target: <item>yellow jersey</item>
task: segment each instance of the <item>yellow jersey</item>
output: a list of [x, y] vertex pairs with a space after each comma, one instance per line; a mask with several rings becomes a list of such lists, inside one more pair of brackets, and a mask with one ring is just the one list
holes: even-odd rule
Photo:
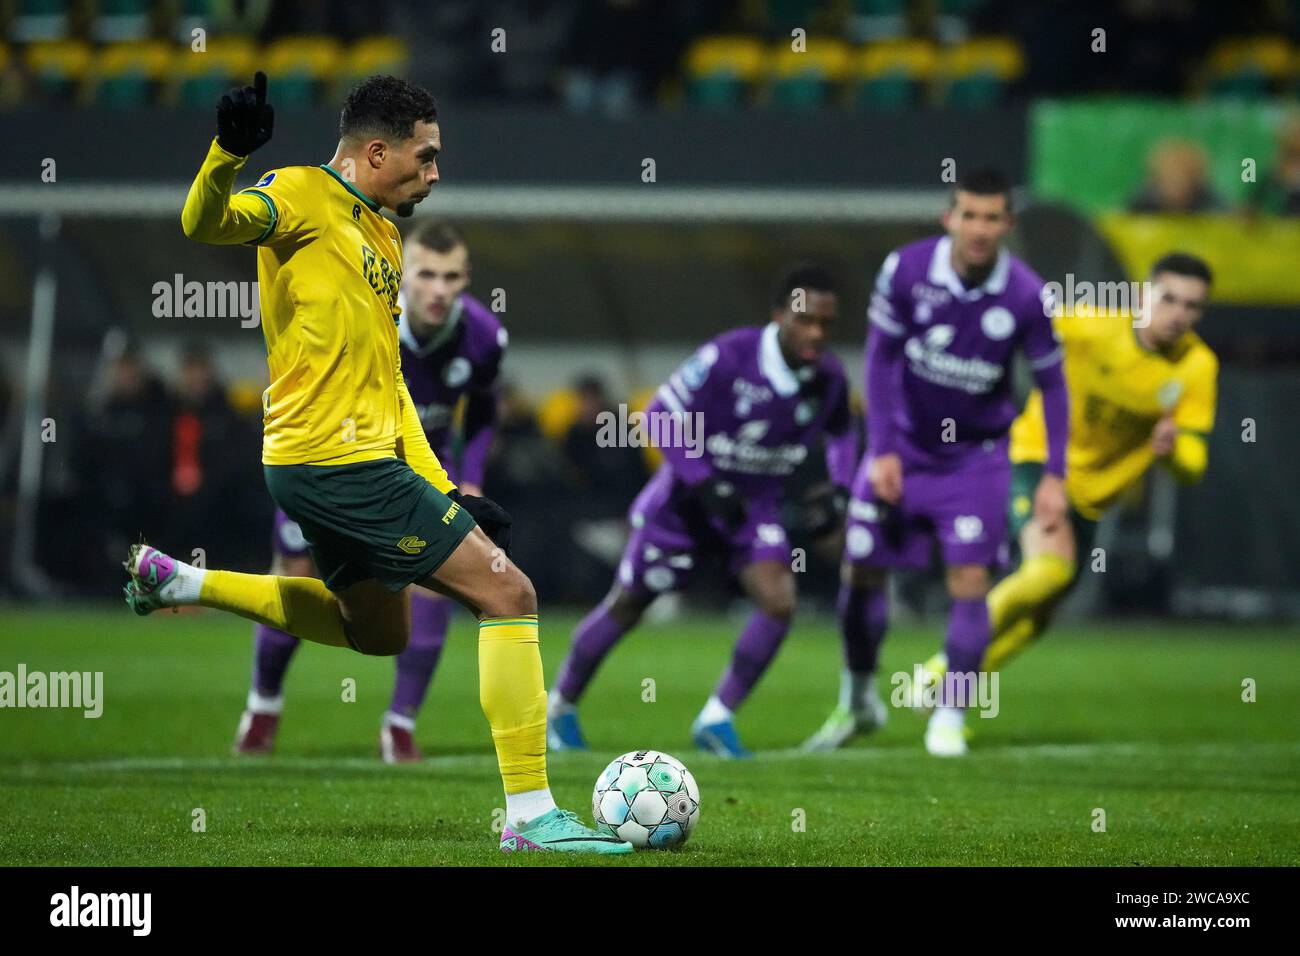
[[430, 449], [401, 373], [397, 323], [402, 257], [401, 236], [395, 225], [380, 213], [380, 207], [329, 166], [295, 166], [269, 171], [253, 186], [231, 196], [233, 181], [247, 159], [225, 152], [214, 140], [187, 199], [181, 222], [187, 235], [204, 242], [256, 244], [261, 324], [265, 338], [270, 384], [263, 396], [264, 465], [337, 465], [399, 456], [444, 493], [454, 487]]
[[[1053, 320], [1064, 349], [1063, 368], [1070, 400], [1070, 433], [1067, 451], [1066, 491], [1074, 507], [1086, 518], [1096, 520], [1155, 460], [1150, 437], [1160, 417], [1169, 412], [1180, 430], [1172, 454], [1163, 461], [1182, 482], [1198, 480], [1206, 465], [1205, 435], [1214, 427], [1218, 360], [1211, 350], [1195, 333], [1187, 332], [1169, 354], [1150, 351], [1139, 342], [1130, 315], [1113, 313], [1058, 316]], [[1040, 394], [1035, 389], [1010, 430], [1010, 456], [1012, 463], [1044, 461], [1047, 457], [1046, 434]]]

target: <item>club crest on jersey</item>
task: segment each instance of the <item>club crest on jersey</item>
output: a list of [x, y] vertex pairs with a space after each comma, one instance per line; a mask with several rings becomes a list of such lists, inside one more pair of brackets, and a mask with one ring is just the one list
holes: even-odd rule
[[471, 364], [466, 358], [459, 356], [448, 363], [444, 373], [444, 381], [449, 387], [457, 388], [468, 382], [471, 374]]
[[993, 306], [982, 314], [980, 322], [982, 331], [989, 339], [1000, 341], [1009, 337], [1014, 330], [1015, 324], [1014, 317], [1008, 309], [1000, 306]]

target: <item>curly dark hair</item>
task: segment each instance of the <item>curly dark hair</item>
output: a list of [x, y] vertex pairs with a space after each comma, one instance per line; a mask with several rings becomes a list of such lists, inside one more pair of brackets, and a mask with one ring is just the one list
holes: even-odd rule
[[389, 75], [376, 75], [367, 78], [354, 87], [345, 100], [340, 119], [339, 130], [341, 138], [377, 136], [397, 141], [408, 139], [413, 135], [416, 121], [437, 122], [437, 104], [430, 92], [403, 79]]

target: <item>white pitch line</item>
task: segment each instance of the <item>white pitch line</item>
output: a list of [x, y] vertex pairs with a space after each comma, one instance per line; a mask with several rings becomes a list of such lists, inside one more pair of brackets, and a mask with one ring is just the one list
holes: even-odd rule
[[[403, 768], [393, 768], [376, 758], [285, 756], [247, 758], [227, 757], [125, 757], [100, 760], [20, 764], [14, 769], [25, 775], [55, 772], [104, 772], [226, 770], [273, 771], [277, 769], [337, 770], [341, 769], [380, 772], [446, 768], [496, 769], [497, 761], [492, 753], [430, 756]], [[973, 749], [972, 754], [992, 757], [1080, 759], [1094, 757], [1141, 757], [1159, 753], [1227, 759], [1249, 755], [1300, 756], [1300, 742], [1253, 743], [1167, 744], [1156, 742], [1115, 742], [1099, 743], [996, 745]], [[919, 742], [916, 748], [854, 748], [810, 755], [796, 748], [759, 752], [757, 761], [793, 759], [830, 759], [838, 761], [871, 761], [897, 757], [911, 759], [921, 755]], [[581, 758], [599, 760], [590, 753], [550, 755], [564, 763]], [[715, 758], [694, 753], [694, 759], [715, 762]]]

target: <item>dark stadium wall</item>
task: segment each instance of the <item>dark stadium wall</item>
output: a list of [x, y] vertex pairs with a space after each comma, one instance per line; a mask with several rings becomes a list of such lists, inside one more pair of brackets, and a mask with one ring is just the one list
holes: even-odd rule
[[[643, 158], [655, 158], [658, 183], [797, 186], [939, 186], [943, 161], [953, 158], [959, 166], [998, 163], [1018, 183], [1026, 176], [1026, 118], [1024, 109], [1011, 107], [974, 112], [934, 110], [895, 113], [655, 112], [615, 120], [549, 110], [442, 108], [444, 153], [439, 162], [445, 179], [470, 183], [639, 184]], [[5, 149], [0, 152], [0, 182], [38, 183], [44, 158], [56, 158], [59, 182], [188, 181], [191, 166], [196, 169], [214, 132], [212, 118], [202, 111], [17, 111], [5, 113]], [[249, 164], [257, 169], [325, 162], [335, 147], [338, 114], [333, 110], [277, 111], [274, 138]]]

